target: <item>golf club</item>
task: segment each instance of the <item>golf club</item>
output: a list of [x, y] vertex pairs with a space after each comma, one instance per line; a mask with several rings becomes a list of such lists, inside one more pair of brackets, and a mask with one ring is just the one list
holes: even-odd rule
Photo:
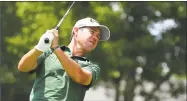
[[[57, 30], [58, 30], [63, 21], [68, 14], [73, 5], [74, 5], [75, 1], [73, 1], [73, 2], [69, 8], [66, 12], [65, 14], [59, 22], [55, 28]], [[49, 39], [47, 38], [45, 38], [44, 42], [47, 43], [49, 43]]]

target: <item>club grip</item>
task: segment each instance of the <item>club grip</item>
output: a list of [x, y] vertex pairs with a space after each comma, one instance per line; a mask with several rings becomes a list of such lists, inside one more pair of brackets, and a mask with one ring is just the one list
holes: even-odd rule
[[49, 43], [49, 39], [47, 38], [45, 38], [44, 41], [46, 44]]
[[[47, 38], [45, 38], [44, 41], [46, 44], [49, 43], [49, 39]], [[59, 28], [57, 25], [55, 29], [58, 30]]]
[[58, 30], [59, 30], [59, 26], [56, 26], [55, 29]]

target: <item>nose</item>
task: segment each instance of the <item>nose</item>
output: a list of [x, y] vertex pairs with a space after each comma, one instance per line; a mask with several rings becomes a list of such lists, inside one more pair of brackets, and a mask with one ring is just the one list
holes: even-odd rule
[[95, 42], [99, 40], [98, 37], [98, 35], [97, 34], [93, 34], [92, 37]]

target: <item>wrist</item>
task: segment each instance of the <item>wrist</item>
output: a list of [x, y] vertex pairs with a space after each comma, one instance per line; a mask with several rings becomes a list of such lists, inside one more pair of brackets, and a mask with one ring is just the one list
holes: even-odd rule
[[37, 44], [34, 48], [38, 51], [43, 52], [46, 50], [42, 47], [38, 45]]
[[61, 47], [57, 45], [58, 46], [53, 46], [51, 49], [53, 53], [56, 49], [57, 49]]
[[34, 51], [38, 53], [42, 53], [44, 52], [36, 48], [36, 46], [32, 49], [36, 50]]
[[51, 48], [54, 48], [60, 46], [57, 44], [55, 45], [51, 45]]

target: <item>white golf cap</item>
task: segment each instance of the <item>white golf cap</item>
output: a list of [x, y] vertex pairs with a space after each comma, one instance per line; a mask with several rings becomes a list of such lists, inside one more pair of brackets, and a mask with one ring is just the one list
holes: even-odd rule
[[108, 27], [104, 25], [100, 25], [99, 22], [92, 18], [88, 17], [86, 18], [85, 18], [78, 20], [74, 26], [75, 27], [79, 27], [77, 28], [84, 27], [99, 27], [100, 29], [100, 41], [104, 41], [109, 39], [110, 37], [110, 31]]

